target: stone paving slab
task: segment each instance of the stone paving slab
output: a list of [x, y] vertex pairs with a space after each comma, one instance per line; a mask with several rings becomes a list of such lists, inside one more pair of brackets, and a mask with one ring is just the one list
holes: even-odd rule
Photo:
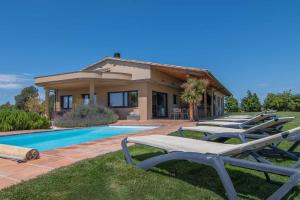
[[[76, 145], [41, 152], [40, 159], [31, 161], [24, 163], [20, 163], [6, 159], [0, 159], [0, 189], [2, 189], [18, 183], [22, 181], [31, 179], [55, 169], [66, 166], [85, 159], [91, 158], [121, 149], [120, 143], [122, 139], [129, 136], [144, 135], [161, 134], [165, 135], [175, 131], [181, 126], [195, 126], [195, 122], [176, 120], [159, 120], [139, 121], [121, 120], [112, 125], [142, 125], [161, 126], [158, 128], [144, 131], [133, 134], [122, 135], [88, 142]], [[22, 131], [6, 132], [8, 133], [1, 132], [0, 135], [23, 134], [33, 132], [50, 131], [48, 130], [37, 130], [33, 131]]]

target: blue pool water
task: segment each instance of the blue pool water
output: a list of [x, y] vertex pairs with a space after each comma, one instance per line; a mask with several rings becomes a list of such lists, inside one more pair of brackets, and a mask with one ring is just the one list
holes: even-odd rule
[[7, 136], [0, 136], [0, 144], [5, 144], [25, 147], [38, 149], [39, 151], [43, 151], [82, 143], [94, 140], [102, 139], [125, 134], [130, 134], [135, 133], [141, 131], [152, 129], [158, 127], [152, 126], [99, 126], [101, 127], [81, 128], [79, 129], [65, 130], [33, 133]]

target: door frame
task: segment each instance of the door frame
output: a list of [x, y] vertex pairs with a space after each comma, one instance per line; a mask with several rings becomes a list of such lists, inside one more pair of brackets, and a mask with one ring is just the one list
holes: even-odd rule
[[[168, 105], [169, 107], [168, 98], [168, 93], [162, 92], [152, 91], [151, 95], [152, 101], [152, 119], [159, 119], [168, 118]], [[153, 101], [153, 93], [165, 95], [166, 98], [164, 99], [166, 100], [165, 105], [165, 116], [157, 116], [157, 107], [155, 113], [153, 111], [154, 102]], [[157, 98], [155, 103], [156, 103], [157, 106]], [[155, 115], [156, 113], [156, 117]]]

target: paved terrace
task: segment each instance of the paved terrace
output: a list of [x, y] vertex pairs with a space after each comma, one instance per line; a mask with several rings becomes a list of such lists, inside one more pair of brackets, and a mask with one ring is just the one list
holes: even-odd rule
[[[62, 148], [55, 149], [41, 152], [40, 159], [31, 161], [24, 163], [18, 163], [14, 161], [0, 158], [0, 189], [13, 185], [25, 180], [28, 180], [37, 176], [58, 168], [72, 164], [81, 160], [91, 158], [111, 152], [116, 151], [121, 149], [120, 141], [128, 135], [123, 135], [110, 138], [98, 140]], [[149, 125], [162, 126], [156, 129], [144, 131], [134, 134], [130, 134], [130, 136], [138, 135], [142, 135], [163, 134], [165, 135], [175, 131], [181, 126], [193, 126], [196, 124], [194, 122], [175, 120], [160, 120], [138, 121], [121, 121], [116, 122], [115, 125]], [[0, 135], [19, 134], [27, 133], [30, 131], [18, 131], [20, 132], [4, 133], [0, 133]]]

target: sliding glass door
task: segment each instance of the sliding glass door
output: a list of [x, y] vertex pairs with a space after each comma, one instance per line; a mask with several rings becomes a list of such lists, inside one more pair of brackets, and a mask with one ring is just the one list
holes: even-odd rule
[[152, 93], [152, 112], [153, 118], [167, 118], [168, 116], [168, 104], [167, 93], [155, 92], [154, 90]]

